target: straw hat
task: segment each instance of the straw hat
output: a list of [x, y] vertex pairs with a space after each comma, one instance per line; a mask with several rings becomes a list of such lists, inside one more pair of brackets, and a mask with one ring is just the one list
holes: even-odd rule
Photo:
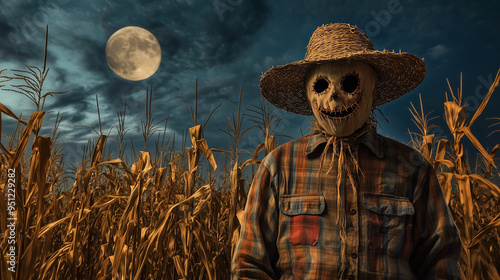
[[305, 78], [308, 70], [313, 66], [324, 62], [348, 59], [362, 61], [372, 66], [377, 74], [377, 78], [373, 106], [378, 106], [398, 98], [412, 90], [423, 81], [426, 71], [426, 67], [422, 59], [410, 53], [398, 53], [386, 51], [376, 51], [373, 44], [366, 34], [355, 26], [343, 23], [335, 23], [318, 27], [312, 35], [308, 44], [305, 59], [269, 69], [262, 76], [260, 83], [261, 92], [266, 99], [276, 106], [287, 111], [304, 115], [312, 115], [313, 113], [308, 101], [305, 85]]

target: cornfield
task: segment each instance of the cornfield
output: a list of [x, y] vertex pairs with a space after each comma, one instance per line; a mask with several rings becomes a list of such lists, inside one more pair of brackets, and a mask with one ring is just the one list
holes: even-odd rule
[[[451, 98], [444, 103], [444, 109], [447, 126], [453, 138], [453, 142], [445, 138], [438, 139], [432, 132], [437, 126], [428, 123], [432, 120], [423, 110], [422, 100], [420, 99], [420, 113], [412, 104], [411, 113], [420, 132], [411, 134], [413, 147], [422, 153], [438, 172], [438, 176], [442, 189], [460, 233], [462, 243], [461, 266], [463, 279], [500, 279], [500, 238], [498, 230], [500, 223], [500, 208], [498, 202], [500, 191], [499, 185], [494, 183], [499, 181], [500, 173], [495, 161], [495, 154], [500, 148], [500, 142], [491, 151], [487, 151], [471, 131], [471, 127], [482, 113], [500, 80], [500, 69], [494, 81], [482, 102], [468, 121], [466, 108], [467, 104], [462, 104], [463, 91], [462, 86], [462, 76], [460, 80], [460, 86], [455, 95], [448, 81]], [[470, 168], [469, 159], [465, 150], [463, 140], [466, 136], [478, 152], [478, 160], [474, 169]]]
[[[229, 118], [224, 131], [229, 138], [229, 150], [211, 149], [203, 137], [203, 131], [208, 120], [202, 125], [198, 123], [196, 106], [192, 113], [193, 125], [189, 130], [190, 146], [177, 150], [165, 143], [160, 125], [168, 120], [155, 123], [151, 113], [152, 88], [147, 91], [146, 120], [141, 120], [145, 148], [152, 136], [158, 135], [154, 155], [144, 150], [137, 155], [131, 153], [131, 164], [124, 159], [125, 111], [118, 113], [117, 135], [113, 138], [119, 151], [118, 158], [104, 151], [110, 137], [99, 128], [97, 141], [89, 141], [79, 164], [71, 174], [74, 179], [72, 186], [66, 187], [64, 153], [58, 139], [59, 115], [51, 136], [38, 135], [43, 124], [45, 99], [64, 92], [43, 92], [43, 84], [48, 73], [46, 42], [42, 69], [31, 65], [24, 70], [0, 71], [0, 87], [11, 84], [8, 90], [27, 96], [37, 108], [27, 120], [0, 103], [0, 133], [2, 116], [17, 121], [17, 129], [2, 139], [0, 161], [0, 249], [4, 259], [0, 264], [0, 279], [228, 279], [230, 274], [230, 261], [238, 235], [238, 215], [244, 207], [249, 180], [244, 176], [251, 177], [260, 158], [275, 148], [274, 128], [280, 120], [274, 108], [265, 102], [250, 109], [251, 119], [263, 132], [263, 141], [244, 163], [241, 158], [239, 144], [248, 130], [243, 130], [244, 115], [241, 111], [241, 92], [238, 113]], [[420, 112], [412, 105], [411, 111], [420, 132], [411, 134], [413, 146], [424, 155], [437, 171], [443, 190], [461, 234], [463, 249], [461, 264], [464, 279], [500, 279], [500, 238], [498, 232], [500, 213], [498, 202], [500, 188], [494, 182], [498, 182], [500, 174], [495, 162], [495, 152], [500, 148], [500, 144], [488, 152], [471, 132], [470, 127], [483, 111], [500, 79], [500, 70], [486, 97], [471, 119], [467, 122], [461, 86], [456, 95], [451, 91], [452, 100], [444, 103], [446, 119], [453, 141], [435, 137], [428, 115], [424, 113], [422, 103]], [[462, 142], [465, 135], [479, 152], [475, 170], [471, 168]], [[217, 166], [219, 154], [228, 158], [221, 167]], [[31, 151], [26, 151], [31, 140]]]

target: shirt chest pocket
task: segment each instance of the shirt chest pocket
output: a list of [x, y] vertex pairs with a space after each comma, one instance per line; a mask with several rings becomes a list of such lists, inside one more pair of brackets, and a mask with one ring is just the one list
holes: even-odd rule
[[291, 195], [282, 195], [280, 198], [280, 209], [284, 216], [286, 227], [288, 230], [288, 235], [289, 242], [293, 245], [316, 245], [318, 241], [320, 229], [320, 215], [325, 211], [325, 200], [323, 195], [313, 194], [295, 194]]
[[412, 216], [415, 212], [412, 204], [408, 198], [404, 197], [385, 194], [365, 193], [364, 198], [364, 207], [366, 211], [367, 219], [368, 250], [376, 254], [385, 254], [395, 256], [401, 256], [407, 242], [411, 242], [412, 222]]

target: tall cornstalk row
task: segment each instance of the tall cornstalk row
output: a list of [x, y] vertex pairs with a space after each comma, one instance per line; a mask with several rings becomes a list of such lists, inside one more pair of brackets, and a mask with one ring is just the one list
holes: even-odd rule
[[[16, 206], [16, 242], [18, 259], [15, 273], [8, 271], [5, 260], [1, 262], [1, 279], [219, 279], [225, 278], [229, 272], [231, 242], [227, 237], [229, 212], [220, 210], [229, 208], [227, 191], [215, 189], [214, 182], [201, 186], [197, 183], [202, 176], [198, 173], [203, 155], [215, 171], [217, 166], [212, 151], [202, 137], [202, 129], [199, 124], [190, 129], [191, 147], [187, 148], [187, 164], [180, 158], [181, 153], [171, 152], [171, 161], [153, 163], [149, 152], [141, 151], [137, 161], [129, 167], [122, 159], [103, 159], [103, 153], [109, 137], [101, 134], [89, 150], [91, 155], [80, 163], [75, 173], [75, 181], [70, 189], [57, 193], [54, 186], [58, 184], [61, 177], [47, 170], [54, 159], [51, 137], [34, 136], [30, 159], [21, 161], [33, 131], [39, 131], [45, 112], [35, 112], [26, 123], [2, 106], [2, 114], [18, 120], [24, 127], [14, 148], [10, 150], [2, 145], [1, 163], [2, 173], [0, 180], [7, 181], [6, 170], [16, 168]], [[6, 211], [0, 211], [2, 237], [8, 234]], [[6, 238], [2, 238], [1, 249], [2, 255], [6, 256], [9, 246]], [[0, 206], [7, 209], [6, 196], [0, 196]], [[2, 193], [7, 188], [3, 182]]]
[[[58, 147], [54, 140], [57, 133], [55, 127], [51, 137], [38, 136], [45, 112], [36, 111], [26, 123], [0, 103], [2, 114], [19, 121], [20, 133], [14, 133], [5, 147], [1, 144], [2, 152], [1, 156], [2, 170], [16, 167], [16, 189], [18, 210], [16, 214], [16, 237], [18, 258], [15, 273], [8, 272], [5, 262], [1, 262], [1, 278], [7, 279], [226, 279], [230, 272], [231, 251], [236, 242], [239, 224], [236, 218], [244, 206], [246, 197], [246, 188], [243, 170], [248, 166], [259, 163], [258, 156], [261, 151], [270, 152], [274, 146], [274, 138], [268, 129], [265, 137], [266, 141], [258, 146], [250, 159], [243, 163], [238, 158], [238, 144], [228, 151], [209, 148], [203, 136], [203, 126], [195, 123], [189, 130], [190, 145], [185, 152], [170, 150], [167, 155], [152, 157], [149, 152], [141, 151], [135, 163], [130, 166], [120, 158], [112, 158], [103, 154], [110, 138], [100, 132], [97, 141], [89, 141], [83, 152], [81, 160], [74, 172], [74, 183], [67, 191], [60, 187], [63, 172]], [[216, 162], [213, 152], [222, 153], [230, 159], [232, 168], [222, 175], [222, 184], [215, 179]], [[238, 111], [238, 118], [230, 122], [228, 134], [239, 142], [243, 136], [241, 115]], [[6, 226], [7, 216], [1, 211], [1, 230], [4, 237], [9, 232]], [[200, 174], [200, 167], [204, 161], [214, 170], [209, 174]], [[8, 249], [7, 239], [2, 238], [2, 252], [5, 257]], [[30, 153], [25, 153], [31, 135], [34, 143]], [[0, 199], [0, 206], [6, 207], [6, 201], [4, 195]], [[6, 179], [6, 173], [2, 172], [1, 180]], [[268, 122], [261, 125], [272, 125]]]
[[[157, 153], [153, 158], [148, 151], [141, 151], [130, 166], [121, 158], [112, 158], [104, 152], [109, 139], [99, 127], [98, 139], [94, 142], [89, 141], [81, 160], [74, 172], [74, 184], [69, 188], [63, 189], [64, 171], [62, 152], [57, 142], [57, 121], [51, 136], [39, 135], [45, 113], [43, 109], [46, 97], [59, 93], [43, 91], [43, 84], [48, 72], [46, 65], [47, 53], [45, 49], [43, 69], [28, 65], [26, 70], [12, 70], [11, 76], [0, 70], [0, 88], [8, 82], [14, 83], [7, 90], [22, 94], [32, 100], [37, 110], [26, 120], [0, 103], [0, 118], [7, 117], [17, 121], [18, 125], [15, 131], [0, 142], [0, 183], [2, 194], [0, 198], [0, 249], [3, 258], [0, 262], [0, 279], [222, 279], [228, 276], [231, 250], [231, 241], [227, 238], [228, 224], [229, 191], [217, 188], [213, 173], [217, 167], [212, 151], [203, 137], [203, 127], [194, 121], [194, 126], [188, 130], [191, 146], [184, 152], [167, 149], [164, 140], [155, 144]], [[8, 253], [11, 245], [8, 241], [7, 212], [8, 204], [7, 189], [8, 169], [15, 170], [15, 236], [16, 256], [14, 273], [8, 269]], [[151, 136], [161, 133], [151, 116], [151, 102], [147, 102], [145, 122], [141, 120], [144, 138], [144, 147]], [[125, 113], [118, 114], [120, 125], [115, 141], [122, 156], [123, 142]], [[207, 161], [214, 171], [207, 174], [200, 174], [200, 165]], [[148, 99], [152, 98], [152, 89], [147, 90]], [[27, 150], [31, 140], [31, 151]]]
[[[412, 133], [414, 147], [421, 152], [428, 161], [439, 171], [438, 176], [445, 197], [448, 202], [461, 236], [462, 244], [461, 265], [463, 279], [500, 279], [500, 239], [499, 235], [500, 217], [500, 207], [499, 203], [500, 189], [493, 181], [500, 179], [500, 173], [495, 161], [496, 152], [500, 149], [500, 142], [491, 151], [487, 151], [471, 131], [471, 127], [484, 110], [500, 80], [500, 69], [486, 96], [475, 112], [471, 112], [472, 117], [467, 121], [467, 104], [462, 104], [462, 77], [460, 81], [460, 87], [455, 95], [450, 85], [451, 100], [447, 100], [444, 104], [444, 109], [447, 125], [452, 136], [453, 142], [445, 138], [437, 139], [436, 135], [432, 133], [437, 126], [428, 124], [432, 120], [424, 112], [421, 99], [421, 111], [417, 111], [413, 105], [411, 111], [415, 123], [419, 129], [419, 133]], [[476, 162], [476, 168], [470, 168], [470, 160], [464, 147], [464, 139], [468, 139], [477, 151], [479, 161]]]

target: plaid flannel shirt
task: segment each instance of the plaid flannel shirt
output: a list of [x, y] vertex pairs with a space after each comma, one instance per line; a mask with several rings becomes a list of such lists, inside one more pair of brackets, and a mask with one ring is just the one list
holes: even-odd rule
[[[461, 244], [457, 228], [445, 200], [435, 172], [431, 166], [420, 153], [403, 144], [370, 131], [361, 137], [355, 151], [362, 173], [357, 180], [357, 196], [353, 195], [349, 180], [343, 180], [340, 188], [346, 215], [346, 251], [348, 263], [344, 275], [345, 279], [462, 279], [458, 262], [461, 250]], [[320, 159], [327, 140], [322, 134], [313, 133], [278, 147], [263, 160], [253, 180], [249, 193], [238, 243], [233, 256], [232, 265], [232, 279], [337, 279], [341, 261], [340, 236], [336, 221], [337, 190], [336, 183], [336, 167], [327, 176], [325, 168], [319, 173]], [[324, 152], [332, 153], [332, 148]]]

